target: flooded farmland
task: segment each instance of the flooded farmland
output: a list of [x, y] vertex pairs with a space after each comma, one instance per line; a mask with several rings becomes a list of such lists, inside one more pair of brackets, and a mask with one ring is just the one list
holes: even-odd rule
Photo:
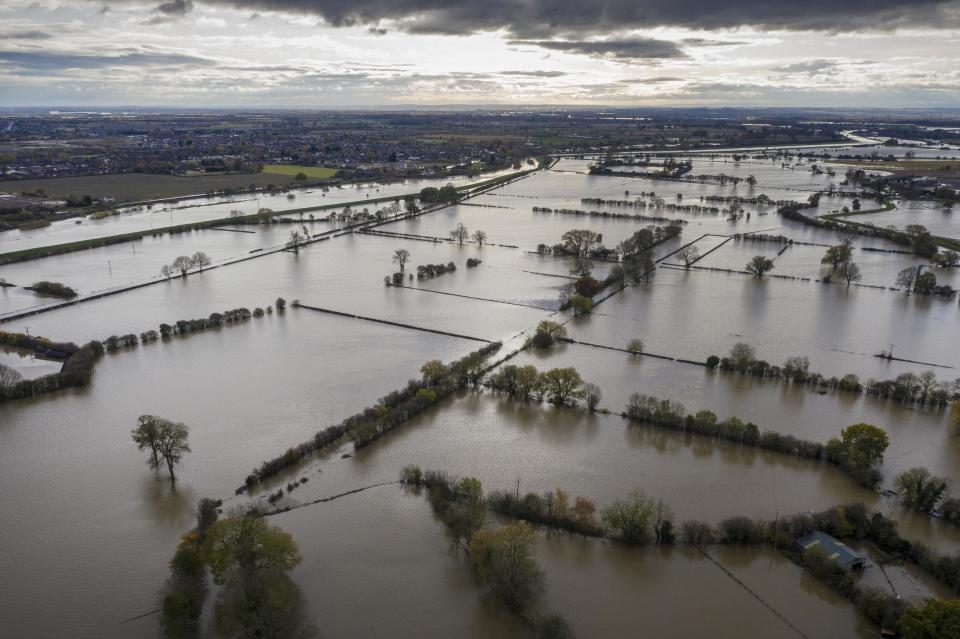
[[[857, 502], [896, 521], [901, 535], [944, 554], [960, 553], [960, 526], [908, 508], [892, 493], [898, 473], [923, 466], [960, 492], [960, 441], [950, 423], [949, 409], [706, 367], [708, 356], [726, 357], [738, 342], [750, 344], [758, 358], [779, 367], [799, 355], [827, 379], [855, 373], [863, 383], [932, 370], [947, 389], [960, 375], [957, 297], [893, 291], [900, 271], [930, 262], [879, 236], [853, 236], [852, 253], [863, 274], [858, 286], [839, 282], [820, 258], [843, 234], [781, 217], [772, 201], [804, 201], [843, 177], [812, 173], [809, 159], [739, 161], [722, 153], [693, 160], [692, 175], [754, 176], [754, 185], [588, 175], [589, 160], [566, 160], [458, 203], [284, 251], [289, 235], [288, 225], [272, 224], [169, 235], [0, 266], [3, 279], [21, 286], [44, 280], [66, 283], [83, 296], [117, 287], [145, 285], [64, 306], [19, 287], [0, 287], [0, 331], [82, 344], [240, 308], [270, 310], [245, 319], [110, 350], [98, 362], [89, 385], [0, 402], [0, 574], [0, 636], [159, 637], [159, 600], [179, 538], [194, 526], [198, 499], [222, 499], [221, 511], [256, 502], [297, 541], [304, 561], [289, 574], [302, 596], [302, 611], [324, 637], [521, 636], [527, 626], [479, 583], [426, 496], [395, 484], [405, 465], [478, 479], [486, 490], [543, 494], [559, 489], [595, 502], [599, 510], [637, 490], [667, 503], [674, 521], [718, 522], [736, 516], [768, 521]], [[538, 527], [531, 543], [546, 580], [542, 607], [559, 612], [581, 638], [633, 635], [640, 620], [651, 635], [690, 636], [709, 623], [712, 636], [872, 637], [880, 631], [853, 603], [769, 544], [633, 545]], [[237, 494], [251, 470], [354, 414], [386, 408], [385, 396], [420, 376], [425, 361], [455, 361], [490, 342], [503, 342], [490, 376], [510, 365], [573, 369], [603, 392], [595, 413], [581, 400], [565, 406], [518, 400], [477, 385], [428, 400], [420, 412], [363, 447], [344, 437]], [[822, 445], [852, 423], [876, 424], [889, 436], [876, 487], [864, 486], [836, 463], [626, 420], [621, 415], [634, 392], [683, 403], [690, 414], [703, 409]], [[230, 210], [286, 209], [414, 193], [424, 185], [414, 182], [262, 198], [186, 200], [77, 224], [69, 220], [20, 236], [0, 232], [0, 253], [227, 216]], [[578, 259], [553, 247], [572, 229], [590, 230], [608, 249], [630, 241], [639, 230], [672, 222], [682, 231], [642, 251], [649, 271], [595, 294], [592, 312], [575, 315], [568, 307], [569, 289], [586, 271], [602, 282], [626, 261], [615, 258]], [[190, 446], [171, 485], [163, 468], [149, 469], [129, 434], [142, 414], [188, 424]], [[960, 228], [940, 209], [902, 204], [874, 215], [878, 226], [926, 223], [936, 236], [959, 238]], [[911, 564], [901, 581], [873, 582], [897, 595], [955, 597], [951, 589]], [[60, 371], [61, 363], [12, 349], [0, 352], [0, 363], [28, 380]], [[212, 268], [166, 279], [160, 266], [201, 250], [213, 257]], [[544, 319], [564, 325], [569, 342], [538, 349], [526, 343]], [[808, 215], [830, 214], [854, 198], [824, 196]], [[774, 269], [763, 278], [742, 271], [757, 254], [771, 259]], [[676, 251], [694, 245], [702, 257], [685, 269]], [[456, 269], [418, 279], [418, 266], [452, 264]], [[458, 225], [486, 233], [483, 240], [450, 237]], [[956, 269], [938, 269], [938, 283], [958, 287]], [[626, 352], [632, 339], [643, 340], [642, 355]], [[784, 236], [788, 241], [756, 241], [750, 234]], [[399, 248], [409, 253], [405, 267], [394, 259]], [[486, 527], [507, 525], [487, 512]]]

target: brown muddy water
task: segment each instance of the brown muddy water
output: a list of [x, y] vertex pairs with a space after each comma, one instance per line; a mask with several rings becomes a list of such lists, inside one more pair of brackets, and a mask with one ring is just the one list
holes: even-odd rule
[[[192, 507], [200, 497], [230, 497], [252, 467], [399, 388], [429, 359], [453, 360], [479, 347], [477, 342], [293, 308], [237, 325], [105, 356], [88, 388], [0, 405], [0, 637], [157, 637], [156, 616], [122, 622], [154, 610], [178, 536], [192, 525]], [[561, 286], [569, 281], [573, 261], [528, 253], [572, 228], [590, 228], [611, 246], [650, 222], [533, 213], [530, 207], [581, 208], [581, 197], [638, 198], [695, 203], [710, 195], [801, 200], [830, 182], [801, 163], [785, 169], [775, 162], [731, 163], [721, 157], [698, 159], [697, 173], [755, 174], [755, 188], [585, 176], [586, 163], [570, 161], [470, 201], [414, 220], [385, 225], [386, 231], [444, 238], [460, 222], [504, 248], [352, 234], [307, 247], [298, 254], [280, 253], [7, 323], [0, 328], [78, 342], [144, 330], [241, 306], [267, 306], [277, 298], [489, 340], [511, 340], [554, 314]], [[949, 553], [960, 550], [960, 530], [910, 513], [826, 465], [649, 427], [632, 427], [619, 417], [519, 404], [489, 394], [462, 393], [354, 455], [349, 444], [263, 485], [262, 496], [294, 477], [310, 478], [283, 501], [291, 505], [394, 479], [407, 463], [478, 477], [487, 489], [567, 490], [605, 504], [638, 488], [665, 499], [679, 519], [717, 520], [739, 514], [768, 518], [860, 500], [897, 518], [903, 535]], [[928, 365], [878, 360], [872, 354], [892, 343], [903, 357], [936, 364], [940, 379], [958, 378], [957, 300], [925, 299], [889, 291], [666, 268], [566, 325], [577, 340], [621, 348], [638, 336], [651, 352], [700, 361], [745, 340], [770, 363], [805, 354], [818, 372], [887, 378]], [[656, 636], [797, 636], [784, 619], [810, 637], [868, 637], [877, 632], [843, 600], [775, 553], [760, 549], [711, 549], [720, 566], [690, 550], [635, 549], [562, 535], [542, 534], [536, 548], [548, 578], [547, 608], [563, 613], [581, 637], [622, 637], [644, 631]], [[424, 499], [388, 486], [271, 517], [298, 539], [306, 559], [293, 573], [314, 622], [326, 637], [518, 636], [520, 625], [485, 593], [450, 546]], [[574, 367], [604, 390], [603, 405], [618, 413], [633, 391], [667, 398], [822, 442], [851, 422], [867, 421], [884, 427], [892, 440], [883, 468], [886, 483], [905, 468], [923, 465], [957, 483], [960, 446], [943, 413], [711, 373], [700, 367], [570, 344], [547, 352], [524, 352], [513, 363]], [[48, 278], [88, 291], [149, 279], [173, 256], [203, 250], [218, 260], [284, 241], [277, 229], [258, 229], [254, 235], [209, 231], [124, 245], [2, 267], [0, 275], [20, 285]], [[745, 205], [751, 218], [650, 210], [637, 212], [687, 220], [682, 238], [656, 248], [656, 259], [706, 233], [770, 232], [809, 242], [836, 243], [836, 234], [788, 223], [760, 206]], [[163, 476], [147, 469], [129, 434], [138, 415], [156, 413], [191, 426], [191, 446], [173, 490]], [[918, 263], [912, 256], [863, 252], [862, 246], [891, 246], [877, 239], [856, 240], [866, 283], [885, 284], [900, 268]], [[385, 288], [398, 247], [411, 251], [408, 272], [420, 264], [456, 263], [456, 273]], [[820, 248], [794, 246], [777, 258], [775, 272], [814, 279], [821, 277]], [[773, 247], [729, 242], [709, 256], [708, 266], [730, 268]], [[0, 294], [0, 313], [38, 303], [29, 292], [7, 288]], [[211, 200], [202, 208], [164, 212], [167, 216], [212, 214], [235, 203]], [[28, 374], [35, 364], [5, 353], [0, 360]], [[938, 596], [950, 596], [914, 573], [903, 578], [905, 592], [913, 579]], [[846, 205], [841, 199], [823, 198], [820, 214]], [[779, 613], [779, 617], [730, 577], [731, 572]], [[602, 277], [610, 266], [596, 261], [593, 273]], [[121, 216], [109, 223], [148, 224]], [[467, 258], [483, 259], [477, 268], [465, 268]]]

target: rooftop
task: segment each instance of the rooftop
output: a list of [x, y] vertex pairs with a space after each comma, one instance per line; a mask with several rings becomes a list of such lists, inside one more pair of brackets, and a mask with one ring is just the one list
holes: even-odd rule
[[844, 568], [862, 568], [866, 560], [865, 556], [856, 552], [832, 536], [820, 531], [814, 532], [798, 539], [796, 543], [805, 550], [817, 547], [821, 549], [828, 558]]

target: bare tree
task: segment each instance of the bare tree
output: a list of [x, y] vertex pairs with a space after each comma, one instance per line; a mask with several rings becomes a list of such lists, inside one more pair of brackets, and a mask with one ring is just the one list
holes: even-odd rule
[[689, 268], [700, 256], [698, 248], [694, 245], [690, 245], [681, 250], [678, 255], [679, 259], [683, 261], [686, 268]]
[[919, 267], [908, 267], [899, 272], [896, 279], [896, 284], [905, 289], [906, 293], [909, 294], [913, 290], [920, 271]]
[[172, 262], [172, 269], [180, 271], [181, 277], [185, 277], [193, 266], [193, 260], [187, 256], [179, 256]]
[[405, 249], [397, 249], [393, 256], [393, 262], [398, 264], [401, 272], [403, 272], [405, 268], [405, 264], [408, 260], [410, 256], [410, 252]]
[[846, 281], [848, 287], [853, 283], [862, 280], [862, 275], [860, 269], [854, 262], [848, 260], [841, 263], [837, 269], [838, 274]]
[[450, 232], [450, 236], [455, 240], [457, 240], [460, 245], [469, 237], [469, 232], [467, 228], [464, 224], [460, 223], [455, 229]]
[[586, 256], [590, 250], [600, 243], [600, 237], [596, 232], [586, 229], [575, 229], [566, 232], [561, 237], [561, 241], [567, 251], [576, 256]]
[[0, 364], [0, 391], [12, 388], [14, 386], [22, 379], [22, 375], [14, 369], [1, 363]]
[[304, 242], [304, 238], [299, 232], [294, 230], [290, 232], [290, 238], [286, 245], [286, 248], [291, 249], [295, 253], [299, 254], [299, 248]]
[[194, 266], [199, 267], [200, 272], [202, 272], [204, 267], [209, 266], [212, 262], [209, 256], [205, 252], [201, 251], [198, 251], [193, 254], [192, 259]]
[[473, 239], [481, 248], [487, 239], [487, 235], [484, 231], [480, 230], [476, 230], [472, 236]]

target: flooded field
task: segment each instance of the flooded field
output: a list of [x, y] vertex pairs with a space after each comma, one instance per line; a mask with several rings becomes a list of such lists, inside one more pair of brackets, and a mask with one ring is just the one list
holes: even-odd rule
[[[859, 501], [897, 520], [901, 534], [946, 554], [960, 551], [960, 527], [905, 509], [896, 498], [862, 486], [836, 465], [648, 426], [632, 425], [619, 416], [632, 392], [666, 398], [813, 441], [825, 442], [850, 423], [874, 423], [889, 434], [881, 488], [890, 489], [897, 473], [922, 465], [960, 491], [960, 443], [944, 410], [746, 377], [672, 359], [706, 360], [746, 341], [771, 365], [801, 354], [826, 377], [856, 373], [863, 381], [931, 370], [945, 383], [960, 377], [957, 297], [910, 295], [889, 289], [902, 269], [928, 263], [915, 255], [862, 249], [903, 249], [880, 238], [854, 237], [854, 258], [868, 287], [819, 282], [831, 271], [820, 260], [840, 234], [783, 219], [757, 196], [801, 202], [843, 178], [812, 172], [813, 159], [734, 158], [719, 153], [694, 159], [692, 174], [756, 177], [753, 186], [586, 175], [590, 161], [566, 159], [546, 170], [437, 211], [286, 251], [255, 255], [284, 244], [293, 225], [252, 226], [159, 237], [0, 267], [0, 276], [19, 286], [0, 289], [0, 315], [59, 303], [18, 287], [42, 280], [60, 281], [85, 294], [137, 284], [149, 285], [2, 323], [0, 329], [81, 344], [238, 308], [265, 308], [285, 297], [288, 310], [109, 353], [97, 364], [90, 386], [0, 403], [0, 546], [17, 551], [0, 553], [0, 636], [158, 637], [157, 603], [178, 538], [192, 526], [198, 498], [223, 498], [225, 511], [249, 499], [233, 495], [251, 469], [404, 386], [427, 360], [453, 361], [491, 341], [502, 341], [510, 364], [576, 368], [584, 380], [599, 385], [606, 414], [520, 402], [486, 391], [456, 392], [363, 449], [345, 440], [264, 482], [251, 495], [257, 500], [305, 477], [278, 505], [296, 509], [269, 517], [298, 541], [305, 561], [291, 573], [308, 616], [324, 637], [519, 636], [524, 625], [480, 585], [423, 498], [392, 484], [408, 464], [479, 478], [486, 490], [568, 491], [606, 505], [636, 489], [665, 500], [678, 520], [718, 521], [736, 515], [768, 519]], [[880, 631], [848, 601], [770, 547], [741, 547], [633, 547], [539, 529], [534, 546], [548, 583], [544, 605], [563, 614], [580, 637], [623, 637], [642, 629], [655, 635], [693, 636], [708, 622], [713, 636], [871, 637]], [[30, 233], [0, 233], [0, 252], [227, 216], [231, 209], [292, 208], [417, 192], [427, 181], [267, 196], [188, 200], [74, 225], [70, 219]], [[602, 281], [615, 263], [536, 253], [572, 229], [589, 229], [610, 249], [658, 220], [536, 211], [534, 207], [682, 220], [682, 235], [658, 244], [643, 258], [657, 269], [609, 298], [583, 317], [561, 309], [561, 293], [585, 268]], [[142, 414], [160, 415], [189, 425], [191, 453], [183, 459], [174, 488], [131, 442], [130, 432]], [[913, 566], [896, 571], [893, 590], [909, 598], [956, 596]], [[902, 204], [898, 210], [869, 217], [886, 226], [916, 214], [937, 234], [956, 236], [948, 213]], [[544, 318], [563, 323], [575, 343], [515, 352]], [[201, 249], [220, 267], [168, 280], [159, 275], [161, 265]], [[0, 350], [0, 362], [30, 379], [59, 371], [60, 363]], [[773, 278], [736, 273], [756, 254], [774, 260]], [[486, 232], [485, 244], [451, 241], [450, 232], [459, 225]], [[799, 243], [790, 246], [731, 237], [745, 232], [785, 236]], [[688, 271], [674, 252], [693, 241], [702, 258]], [[401, 285], [385, 286], [400, 249], [408, 251]], [[812, 216], [838, 210], [852, 199], [824, 196]], [[417, 267], [452, 263], [455, 271], [417, 279]], [[621, 352], [636, 337], [660, 359]], [[957, 287], [959, 274], [939, 269], [939, 282]], [[318, 504], [308, 503], [380, 483], [388, 484]], [[891, 345], [899, 361], [874, 357]]]
[[[570, 617], [577, 636], [612, 638], [630, 634], [639, 624], [657, 633], [688, 635], [709, 623], [713, 637], [742, 637], [746, 632], [771, 637], [796, 636], [791, 628], [722, 570], [728, 570], [810, 637], [870, 637], [874, 631], [847, 602], [773, 551], [716, 547], [708, 549], [722, 569], [693, 549], [665, 550], [627, 547], [560, 534], [537, 537], [536, 553], [547, 575], [545, 605]], [[386, 487], [326, 504], [278, 515], [271, 520], [302, 538], [305, 561], [293, 574], [311, 610], [316, 610], [316, 622], [336, 636], [415, 637], [446, 634], [467, 637], [507, 636], [521, 632], [520, 626], [477, 585], [464, 561], [454, 552], [422, 496], [398, 496], [399, 488]], [[387, 529], [397, 532], [390, 544], [383, 544], [377, 531]], [[359, 601], [366, 601], [362, 616], [355, 611]], [[325, 522], [321, 535], [315, 533], [318, 520]]]
[[229, 218], [235, 210], [241, 215], [254, 214], [263, 207], [277, 211], [360, 202], [354, 208], [370, 207], [372, 213], [377, 208], [389, 205], [391, 201], [363, 204], [367, 200], [374, 200], [417, 193], [425, 187], [449, 184], [460, 186], [509, 174], [510, 170], [484, 173], [473, 177], [465, 176], [441, 179], [405, 180], [386, 184], [362, 183], [323, 188], [292, 189], [284, 192], [202, 197], [116, 208], [116, 214], [99, 219], [88, 217], [66, 219], [38, 229], [0, 232], [0, 253], [71, 242], [126, 233], [157, 230], [176, 225]]

